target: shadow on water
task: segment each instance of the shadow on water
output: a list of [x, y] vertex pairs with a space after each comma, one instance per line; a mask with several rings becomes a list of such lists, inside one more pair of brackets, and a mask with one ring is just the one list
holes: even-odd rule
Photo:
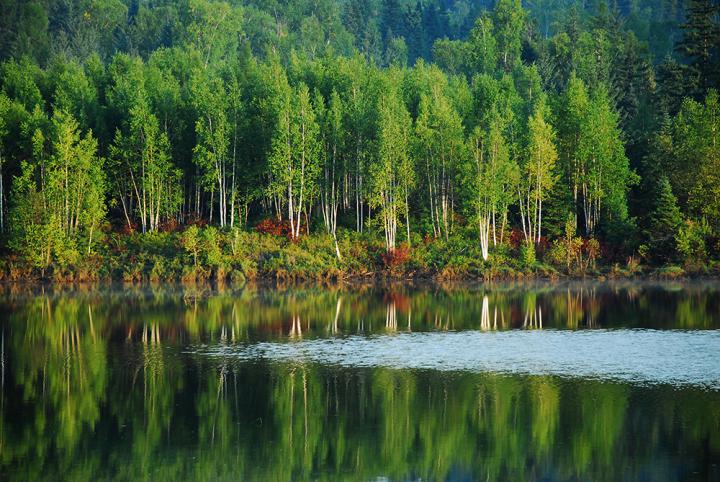
[[585, 283], [516, 285], [297, 287], [291, 289], [148, 286], [33, 290], [6, 287], [0, 298], [1, 373], [0, 418], [0, 478], [4, 480], [236, 480], [348, 479], [513, 480], [720, 480], [720, 392], [715, 388], [720, 320], [720, 284], [698, 282], [686, 284]]

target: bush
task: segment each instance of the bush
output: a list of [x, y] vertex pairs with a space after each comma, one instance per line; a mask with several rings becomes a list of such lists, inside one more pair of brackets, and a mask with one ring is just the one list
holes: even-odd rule
[[679, 229], [675, 237], [678, 252], [685, 266], [692, 266], [702, 264], [707, 260], [707, 254], [706, 239], [710, 236], [711, 232], [709, 224], [704, 220], [698, 222], [687, 219]]
[[223, 264], [223, 255], [220, 245], [221, 239], [221, 234], [214, 226], [208, 226], [202, 231], [201, 240], [201, 247], [205, 263], [208, 266], [216, 268]]
[[255, 227], [255, 229], [258, 233], [265, 234], [269, 234], [275, 236], [279, 236], [290, 237], [290, 227], [288, 223], [289, 222], [277, 220], [276, 218], [266, 218], [258, 223]]
[[600, 254], [600, 243], [594, 238], [584, 239], [575, 235], [576, 228], [574, 216], [569, 216], [566, 222], [565, 229], [565, 234], [563, 238], [554, 240], [550, 248], [547, 252], [545, 259], [553, 264], [557, 266], [564, 266], [568, 273], [578, 272], [583, 274], [591, 267], [595, 269], [596, 261]]
[[522, 243], [520, 247], [520, 260], [524, 268], [533, 268], [536, 264], [536, 259], [535, 246], [533, 243]]
[[193, 257], [194, 265], [196, 268], [198, 265], [198, 257], [200, 253], [201, 247], [200, 233], [199, 228], [195, 225], [191, 225], [185, 230], [180, 239], [180, 246], [185, 249], [185, 251]]
[[672, 279], [679, 278], [685, 275], [685, 271], [681, 267], [673, 265], [669, 265], [658, 269], [656, 273], [658, 277], [664, 278], [668, 278]]
[[140, 261], [129, 261], [123, 268], [122, 277], [123, 281], [130, 282], [141, 281], [144, 268], [144, 263]]
[[[345, 272], [356, 274], [366, 274], [374, 271], [378, 269], [378, 265], [381, 258], [381, 254], [385, 248], [381, 242], [375, 238], [364, 233], [358, 233], [354, 231], [342, 230], [338, 232], [338, 241], [342, 259], [340, 264]], [[417, 250], [415, 250], [410, 254], [414, 254]]]
[[396, 248], [390, 251], [386, 251], [385, 253], [381, 254], [381, 258], [385, 267], [390, 270], [395, 270], [402, 266], [406, 265], [410, 258], [410, 249], [407, 244], [403, 243]]
[[280, 279], [321, 279], [340, 276], [342, 272], [339, 268], [334, 253], [334, 243], [330, 237], [305, 237], [298, 243], [289, 243], [281, 249], [271, 254], [262, 261], [261, 268], [264, 272], [271, 274]]

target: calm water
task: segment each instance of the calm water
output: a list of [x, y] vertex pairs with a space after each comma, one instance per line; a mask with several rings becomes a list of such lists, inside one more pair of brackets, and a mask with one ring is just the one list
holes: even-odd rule
[[0, 287], [0, 310], [2, 390], [0, 397], [0, 480], [431, 480], [656, 481], [720, 480], [720, 283], [658, 284], [571, 284], [266, 289], [121, 287], [62, 290]]

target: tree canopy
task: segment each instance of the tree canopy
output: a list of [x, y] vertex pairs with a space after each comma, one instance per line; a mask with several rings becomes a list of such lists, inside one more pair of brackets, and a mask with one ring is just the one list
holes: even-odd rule
[[42, 268], [56, 261], [71, 263], [111, 231], [152, 232], [205, 222], [223, 229], [245, 227], [266, 217], [288, 223], [291, 238], [323, 230], [333, 237], [339, 259], [338, 229], [384, 237], [386, 251], [424, 239], [478, 241], [485, 259], [500, 245], [519, 239], [542, 250], [549, 238], [564, 232], [569, 215], [578, 235], [599, 240], [616, 259], [660, 245], [644, 242], [643, 233], [668, 228], [667, 240], [676, 239], [680, 224], [653, 221], [675, 200], [682, 220], [705, 226], [703, 241], [711, 254], [720, 249], [718, 67], [720, 32], [717, 6], [708, 0], [609, 6], [605, 3], [499, 1], [492, 5], [455, 2], [390, 0], [291, 2], [197, 0], [144, 2], [117, 0], [8, 2], [0, 27], [0, 226], [6, 244]]

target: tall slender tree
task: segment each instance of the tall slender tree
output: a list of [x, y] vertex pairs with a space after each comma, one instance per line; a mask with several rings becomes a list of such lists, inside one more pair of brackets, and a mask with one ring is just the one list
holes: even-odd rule
[[170, 155], [170, 145], [166, 134], [161, 131], [157, 118], [151, 111], [144, 94], [131, 109], [127, 135], [117, 131], [114, 143], [111, 147], [110, 152], [115, 171], [122, 178], [114, 180], [113, 184], [120, 201], [128, 227], [132, 227], [131, 219], [135, 217], [136, 210], [140, 221], [142, 232], [158, 230], [161, 222], [176, 214], [179, 203], [180, 192], [177, 185], [181, 173], [172, 166]]
[[408, 242], [410, 242], [409, 196], [415, 182], [414, 171], [410, 154], [410, 116], [398, 93], [398, 72], [391, 72], [387, 81], [387, 90], [381, 99], [378, 109], [378, 150], [377, 157], [370, 167], [370, 173], [372, 181], [372, 195], [370, 199], [371, 205], [380, 209], [379, 215], [382, 221], [387, 252], [395, 251], [397, 243], [397, 234], [400, 217], [404, 215]]
[[[338, 214], [341, 201], [343, 179], [345, 175], [345, 148], [344, 109], [343, 102], [337, 91], [332, 89], [328, 108], [322, 112], [322, 129], [323, 145], [322, 168], [321, 209], [325, 226], [328, 232], [334, 239], [337, 257], [341, 260], [341, 256], [337, 240]], [[321, 106], [324, 101], [318, 92], [316, 104], [316, 109]]]
[[719, 5], [711, 0], [690, 0], [688, 4], [685, 21], [680, 27], [683, 31], [683, 36], [676, 46], [677, 51], [690, 62], [690, 68], [693, 75], [693, 81], [697, 82], [701, 96], [712, 86], [717, 86], [717, 82], [720, 80], [718, 72], [720, 65], [720, 26], [718, 19]]
[[547, 109], [544, 101], [539, 101], [534, 112], [528, 121], [528, 142], [525, 161], [523, 167], [523, 180], [520, 184], [519, 203], [523, 232], [527, 243], [539, 243], [542, 235], [542, 225], [543, 203], [553, 188], [558, 178], [556, 171], [557, 152], [555, 145], [555, 133], [553, 127], [546, 121]]
[[515, 198], [515, 194], [519, 180], [519, 171], [517, 163], [512, 160], [503, 131], [503, 124], [499, 116], [495, 115], [491, 118], [488, 130], [484, 131], [477, 126], [470, 140], [473, 157], [473, 162], [469, 169], [470, 187], [475, 206], [479, 227], [481, 250], [483, 259], [487, 261], [489, 254], [489, 247], [492, 240], [493, 246], [503, 241], [507, 217], [508, 208]]
[[197, 141], [194, 150], [194, 161], [200, 170], [200, 178], [203, 185], [211, 193], [210, 217], [211, 221], [214, 208], [212, 200], [217, 193], [218, 219], [221, 227], [227, 226], [229, 219], [228, 212], [232, 195], [228, 191], [232, 188], [231, 180], [234, 170], [233, 159], [230, 152], [232, 135], [233, 131], [228, 118], [228, 103], [230, 99], [222, 79], [217, 73], [208, 71], [197, 71], [192, 81], [193, 102], [197, 112], [197, 120], [195, 126]]
[[280, 112], [269, 165], [273, 174], [273, 190], [283, 195], [287, 208], [288, 217], [292, 238], [299, 238], [302, 222], [302, 215], [306, 213], [306, 226], [307, 224], [307, 211], [316, 193], [320, 164], [320, 149], [319, 128], [307, 85], [302, 83], [290, 92]]

